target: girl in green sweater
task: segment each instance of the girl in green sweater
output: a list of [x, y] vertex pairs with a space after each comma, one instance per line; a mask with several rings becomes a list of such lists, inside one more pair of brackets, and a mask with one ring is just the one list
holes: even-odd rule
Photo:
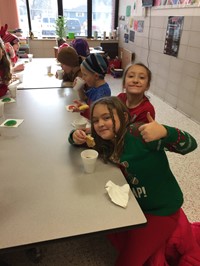
[[[153, 120], [148, 112], [147, 117], [149, 123], [145, 124], [140, 123], [130, 124], [130, 115], [125, 105], [116, 97], [105, 97], [95, 102], [92, 107], [91, 112], [91, 132], [96, 144], [95, 148], [103, 159], [105, 161], [111, 161], [119, 165], [122, 170], [129, 185], [147, 219], [147, 224], [146, 226], [123, 232], [112, 234], [110, 238], [115, 246], [119, 250], [119, 255], [116, 264], [118, 266], [141, 266], [150, 261], [152, 256], [161, 248], [165, 249], [165, 244], [176, 227], [179, 216], [180, 209], [183, 203], [183, 197], [182, 192], [169, 166], [168, 160], [165, 151], [166, 150], [184, 155], [194, 150], [197, 146], [195, 139], [189, 134], [179, 129], [160, 124]], [[86, 143], [86, 135], [84, 131], [80, 130], [73, 131], [69, 138], [69, 142], [79, 145]]]

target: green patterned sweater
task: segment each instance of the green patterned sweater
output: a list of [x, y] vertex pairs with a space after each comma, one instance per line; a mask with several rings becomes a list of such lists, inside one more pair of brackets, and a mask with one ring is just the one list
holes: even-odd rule
[[137, 128], [137, 124], [131, 126], [125, 136], [124, 147], [123, 151], [120, 157], [120, 166], [130, 186], [132, 191], [143, 211], [146, 213], [162, 216], [167, 216], [177, 211], [183, 203], [183, 197], [182, 192], [170, 168], [165, 150], [178, 153], [184, 155], [194, 150], [197, 146], [195, 139], [188, 133], [172, 127], [166, 126], [165, 127], [168, 133], [166, 137], [160, 140], [147, 143], [144, 142]]

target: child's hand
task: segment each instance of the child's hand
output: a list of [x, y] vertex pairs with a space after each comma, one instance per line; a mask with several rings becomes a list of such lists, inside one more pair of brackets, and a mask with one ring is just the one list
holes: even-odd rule
[[17, 74], [12, 74], [12, 77], [10, 83], [11, 83], [19, 79], [16, 75]]
[[86, 141], [86, 133], [82, 130], [75, 130], [72, 135], [73, 140], [75, 143], [76, 144], [80, 145], [85, 143]]
[[81, 101], [77, 100], [72, 101], [74, 102], [74, 103], [73, 107], [72, 112], [80, 112], [79, 108], [82, 104]]
[[75, 78], [72, 85], [73, 85], [73, 87], [76, 85], [77, 81], [77, 79]]
[[89, 105], [86, 104], [78, 100], [74, 100], [73, 102], [75, 103], [73, 110], [73, 112], [80, 112], [85, 110], [89, 108]]
[[23, 71], [25, 67], [24, 64], [19, 64], [15, 66], [14, 65], [13, 70], [14, 72], [21, 71]]
[[75, 103], [77, 107], [80, 107], [83, 103], [79, 100], [74, 100], [73, 102]]
[[143, 125], [139, 127], [139, 130], [142, 136], [145, 141], [146, 142], [150, 142], [156, 140], [158, 140], [167, 136], [167, 132], [166, 128], [162, 125], [156, 122], [151, 116], [149, 112], [147, 114], [147, 118], [149, 122], [149, 123]]

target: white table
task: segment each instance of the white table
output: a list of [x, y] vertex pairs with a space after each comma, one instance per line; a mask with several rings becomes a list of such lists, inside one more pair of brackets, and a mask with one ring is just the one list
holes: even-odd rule
[[105, 54], [105, 51], [96, 49], [93, 47], [88, 48], [90, 49], [90, 54], [97, 54], [97, 53], [101, 54]]
[[[18, 85], [18, 89], [29, 89], [48, 88], [59, 88], [63, 86], [62, 81], [62, 80], [57, 79], [55, 76], [57, 70], [62, 68], [58, 62], [57, 62], [55, 58], [33, 58], [33, 59], [30, 63], [28, 59], [20, 59], [22, 60], [20, 61], [25, 63], [25, 70], [21, 73], [23, 73], [23, 82]], [[47, 66], [51, 66], [51, 74], [53, 75], [48, 75], [47, 72]]]
[[67, 112], [65, 105], [70, 104], [75, 96], [72, 89], [54, 89], [18, 90], [16, 103], [5, 104], [5, 118], [13, 118], [24, 119], [23, 123], [17, 128], [0, 128], [0, 172], [0, 250], [4, 251], [10, 248], [26, 246], [31, 244], [35, 245], [43, 242], [107, 231], [125, 229], [146, 223], [146, 220], [135, 198], [131, 193], [128, 207], [124, 209], [112, 203], [109, 198], [104, 187], [107, 181], [111, 180], [118, 185], [124, 185], [126, 181], [118, 168], [109, 164], [105, 164], [99, 160], [94, 174], [84, 174], [80, 156], [81, 148], [71, 146], [67, 141], [69, 132], [72, 128], [71, 123], [79, 114]]

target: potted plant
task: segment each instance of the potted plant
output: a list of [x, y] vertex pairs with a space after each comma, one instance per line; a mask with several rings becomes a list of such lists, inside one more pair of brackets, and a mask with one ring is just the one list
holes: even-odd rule
[[66, 21], [64, 17], [65, 16], [58, 16], [57, 20], [56, 18], [56, 23], [55, 28], [56, 30], [57, 40], [58, 48], [61, 44], [65, 43], [66, 39]]

